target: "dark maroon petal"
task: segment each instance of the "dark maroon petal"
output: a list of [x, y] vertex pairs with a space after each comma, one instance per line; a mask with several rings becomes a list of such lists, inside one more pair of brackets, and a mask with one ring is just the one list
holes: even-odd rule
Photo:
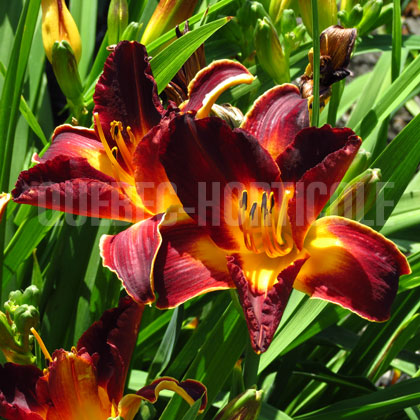
[[272, 183], [279, 180], [279, 170], [273, 159], [254, 137], [239, 129], [231, 130], [225, 122], [217, 118], [207, 118], [196, 120], [190, 114], [178, 116], [171, 120], [167, 129], [163, 130], [159, 149], [160, 159], [170, 181], [174, 184], [179, 198], [188, 214], [197, 221], [199, 225], [207, 227], [213, 240], [225, 249], [237, 249], [238, 245], [235, 235], [234, 222], [232, 218], [237, 207], [231, 203], [237, 200], [243, 189], [248, 189], [254, 184], [258, 183], [268, 190]]
[[39, 379], [43, 375], [42, 371], [34, 366], [26, 365], [18, 365], [11, 363], [7, 363], [3, 366], [0, 366], [0, 415], [8, 420], [44, 420], [48, 407], [39, 403], [36, 392], [36, 384]]
[[209, 115], [211, 107], [222, 93], [230, 87], [243, 83], [251, 84], [255, 77], [250, 73], [246, 67], [239, 63], [231, 60], [219, 60], [212, 63], [200, 71], [191, 82], [188, 87], [188, 93], [189, 99], [181, 108], [183, 112], [193, 111], [197, 112], [197, 118], [202, 118]]
[[136, 394], [154, 404], [157, 401], [159, 392], [164, 389], [167, 389], [175, 392], [192, 405], [196, 401], [201, 398], [200, 412], [205, 409], [207, 402], [207, 390], [205, 386], [198, 381], [188, 379], [184, 381], [180, 382], [173, 378], [169, 377], [163, 377], [153, 381], [151, 384], [140, 389]]
[[47, 208], [85, 216], [107, 218], [130, 221], [137, 221], [146, 217], [144, 209], [135, 205], [124, 192], [124, 186], [128, 190], [131, 186], [116, 182], [113, 178], [93, 168], [88, 162], [86, 158], [71, 158], [59, 155], [20, 174], [12, 194], [14, 201], [21, 204], [30, 204], [35, 206]]
[[411, 270], [405, 257], [392, 242], [370, 228], [352, 220], [339, 217], [325, 217], [316, 221], [311, 227], [305, 240], [304, 246], [310, 257], [301, 269], [294, 284], [295, 288], [312, 296], [338, 304], [372, 321], [384, 321], [389, 318], [391, 305], [397, 293], [399, 277], [405, 274], [410, 274]]
[[278, 157], [290, 143], [292, 143], [296, 135], [301, 129], [309, 127], [309, 119], [308, 104], [306, 99], [302, 99], [299, 89], [295, 86], [291, 84], [284, 84], [275, 87], [268, 91], [258, 98], [251, 109], [246, 115], [241, 127], [259, 140], [262, 146], [266, 148], [274, 159]]
[[122, 398], [127, 374], [132, 355], [136, 342], [142, 314], [144, 307], [139, 305], [128, 296], [121, 299], [117, 308], [110, 309], [104, 312], [99, 321], [95, 322], [82, 336], [78, 342], [77, 347], [78, 350], [84, 349], [91, 355], [98, 354], [99, 358], [97, 366], [98, 384], [108, 390], [109, 401], [118, 401]]
[[[101, 124], [109, 144], [114, 144], [110, 135], [110, 123], [115, 120], [122, 122], [124, 128], [130, 125], [137, 142], [155, 125], [159, 123], [161, 116], [164, 111], [157, 94], [157, 88], [152, 74], [148, 57], [145, 47], [137, 42], [122, 41], [116, 47], [114, 51], [105, 62], [104, 71], [96, 86], [94, 97], [95, 106], [94, 113], [98, 113]], [[131, 144], [125, 129], [123, 135], [128, 144]]]
[[231, 256], [228, 259], [228, 268], [236, 286], [247, 324], [252, 346], [255, 352], [259, 354], [265, 352], [270, 345], [290, 296], [292, 289], [293, 283], [301, 267], [307, 258], [298, 259], [279, 273], [277, 277], [278, 282], [267, 291], [258, 292], [252, 286], [241, 267], [241, 262], [239, 257]]
[[291, 183], [295, 193], [289, 204], [288, 213], [292, 228], [294, 240], [300, 250], [305, 236], [310, 225], [317, 217], [335, 190], [354, 158], [361, 144], [361, 139], [349, 129], [332, 128], [326, 125], [321, 128], [307, 128], [298, 133], [295, 139], [277, 159], [283, 181]]
[[151, 218], [147, 219], [132, 226], [117, 235], [105, 235], [101, 237], [100, 248], [104, 266], [115, 272], [129, 295], [137, 302], [143, 304], [152, 303], [155, 299], [153, 284], [152, 273], [155, 257], [161, 243], [161, 236], [159, 232], [158, 227], [165, 215], [159, 214]]
[[161, 226], [162, 243], [157, 256], [153, 275], [155, 290], [158, 294], [157, 307], [162, 308], [174, 307], [196, 296], [210, 291], [221, 290], [234, 287], [226, 266], [226, 254], [212, 241], [204, 228], [199, 226], [187, 216], [176, 223]]

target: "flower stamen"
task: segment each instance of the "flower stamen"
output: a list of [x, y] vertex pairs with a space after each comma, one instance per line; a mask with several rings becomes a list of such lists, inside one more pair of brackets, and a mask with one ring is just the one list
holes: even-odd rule
[[121, 133], [123, 128], [121, 121], [112, 121], [111, 126], [110, 133], [111, 131], [111, 136], [116, 143], [124, 161], [124, 162], [131, 173], [134, 173], [133, 169], [131, 161], [132, 161], [132, 155], [128, 149], [123, 137]]
[[33, 335], [38, 343], [39, 346], [46, 359], [51, 363], [53, 360], [44, 343], [37, 331], [33, 327], [29, 329]]
[[130, 184], [134, 184], [134, 180], [132, 176], [125, 171], [121, 166], [114, 155], [114, 151], [119, 149], [115, 147], [111, 150], [105, 137], [100, 121], [98, 113], [94, 113], [94, 117], [99, 137], [104, 147], [105, 152], [107, 156], [111, 162], [115, 170], [116, 174], [116, 179]]

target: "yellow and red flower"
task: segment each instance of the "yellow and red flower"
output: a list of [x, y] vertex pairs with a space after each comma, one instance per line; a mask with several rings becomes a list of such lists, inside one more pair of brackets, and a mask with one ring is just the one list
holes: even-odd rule
[[142, 388], [135, 394], [128, 394], [123, 397], [124, 386], [132, 353], [135, 346], [143, 308], [127, 296], [121, 300], [118, 307], [105, 312], [99, 321], [95, 322], [83, 335], [75, 348], [70, 351], [59, 349], [54, 352], [48, 367], [44, 372], [31, 365], [19, 365], [8, 363], [0, 367], [0, 415], [9, 420], [72, 420], [76, 419], [95, 420], [105, 420], [111, 417], [121, 416], [126, 420], [132, 420], [137, 412], [143, 399], [154, 403], [162, 389], [169, 389], [178, 393], [191, 404], [198, 399], [202, 398], [201, 410], [206, 406], [206, 389], [201, 383], [191, 380], [179, 382], [172, 378], [163, 377]]
[[[394, 244], [368, 227], [347, 219], [335, 217], [317, 218], [358, 151], [361, 141], [350, 129], [308, 127], [308, 105], [294, 85], [286, 84], [273, 88], [257, 100], [239, 128], [233, 130], [220, 118], [208, 117], [212, 104], [222, 91], [233, 84], [252, 81], [252, 77], [242, 65], [225, 60], [213, 64], [200, 72], [189, 86], [189, 99], [177, 109], [164, 110], [159, 102], [144, 48], [134, 43], [121, 43], [108, 60], [95, 92], [95, 111], [96, 131], [62, 126], [56, 130], [52, 145], [38, 165], [20, 175], [13, 194], [15, 202], [39, 205], [85, 215], [122, 219], [137, 223], [117, 235], [103, 237], [101, 243], [103, 264], [116, 273], [131, 297], [142, 304], [155, 301], [158, 308], [174, 307], [198, 295], [214, 290], [237, 288], [255, 352], [263, 352], [269, 347], [293, 287], [309, 294], [341, 305], [370, 320], [383, 321], [389, 317], [390, 307], [397, 290], [399, 277], [410, 272], [407, 261]], [[112, 205], [116, 195], [119, 206]]]

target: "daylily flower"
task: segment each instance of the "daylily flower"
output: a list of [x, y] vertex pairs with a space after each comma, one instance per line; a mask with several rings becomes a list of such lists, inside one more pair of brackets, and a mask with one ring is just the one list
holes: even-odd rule
[[206, 388], [198, 382], [190, 380], [179, 382], [171, 378], [161, 378], [142, 388], [135, 394], [122, 395], [132, 353], [135, 345], [143, 308], [128, 297], [121, 299], [118, 307], [105, 312], [99, 321], [95, 322], [82, 336], [77, 346], [70, 351], [56, 350], [51, 357], [45, 349], [43, 349], [50, 361], [48, 368], [43, 371], [31, 365], [17, 365], [10, 363], [0, 366], [0, 415], [9, 420], [39, 420], [46, 419], [75, 420], [105, 420], [111, 417], [121, 416], [125, 420], [132, 420], [137, 412], [143, 399], [154, 403], [162, 389], [169, 389], [178, 393], [187, 400], [190, 404], [202, 397], [202, 410], [206, 403]]
[[[361, 141], [350, 129], [302, 127], [298, 122], [307, 121], [306, 102], [300, 98], [297, 88], [291, 85], [283, 85], [269, 91], [258, 100], [245, 118], [242, 128], [233, 130], [218, 118], [195, 119], [191, 114], [176, 115], [144, 138], [137, 151], [137, 161], [159, 160], [169, 180], [176, 186], [179, 199], [190, 217], [179, 215], [175, 223], [172, 214], [158, 216], [139, 223], [116, 236], [105, 236], [100, 243], [104, 265], [116, 272], [130, 294], [139, 301], [152, 301], [158, 293], [157, 306], [161, 308], [175, 307], [190, 298], [209, 291], [236, 287], [247, 323], [253, 348], [259, 353], [267, 349], [276, 330], [293, 287], [308, 294], [340, 305], [370, 320], [383, 322], [389, 317], [391, 304], [396, 294], [399, 276], [411, 272], [407, 261], [394, 244], [370, 228], [348, 219], [337, 217], [317, 218], [359, 149]], [[152, 181], [154, 174], [150, 173], [146, 181]], [[277, 115], [289, 115], [284, 120]]]
[[[351, 220], [334, 217], [316, 219], [357, 153], [361, 141], [350, 129], [310, 128], [307, 102], [296, 87], [288, 84], [275, 87], [258, 99], [246, 116], [240, 129], [233, 130], [221, 119], [208, 116], [215, 99], [222, 90], [235, 83], [253, 78], [238, 64], [234, 66], [228, 61], [217, 62], [200, 72], [190, 85], [190, 98], [181, 107], [181, 112], [164, 112], [160, 105], [145, 55], [140, 55], [141, 47], [134, 43], [122, 43], [108, 60], [95, 93], [96, 131], [64, 126], [56, 130], [53, 143], [39, 165], [21, 174], [13, 194], [15, 201], [44, 206], [80, 214], [129, 220], [137, 223], [115, 236], [104, 236], [101, 241], [102, 263], [116, 273], [131, 297], [139, 303], [155, 303], [160, 308], [174, 307], [195, 296], [214, 290], [237, 288], [247, 321], [253, 347], [258, 352], [264, 352], [271, 342], [293, 287], [309, 294], [341, 305], [370, 320], [383, 321], [389, 317], [390, 307], [396, 293], [399, 276], [410, 271], [406, 260], [393, 243], [369, 228]], [[124, 205], [112, 206], [112, 197], [115, 193]], [[93, 192], [104, 207], [92, 204]], [[120, 150], [114, 159], [112, 150]]]
[[1, 193], [0, 196], [0, 223], [1, 221], [4, 213], [5, 213], [8, 202], [12, 199], [11, 194], [7, 193]]

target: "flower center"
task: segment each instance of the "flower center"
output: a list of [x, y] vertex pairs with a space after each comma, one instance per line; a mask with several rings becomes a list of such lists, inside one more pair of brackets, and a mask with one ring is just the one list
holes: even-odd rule
[[293, 241], [291, 236], [287, 231], [287, 206], [292, 194], [290, 190], [284, 190], [279, 203], [276, 203], [274, 194], [272, 191], [268, 197], [267, 192], [263, 192], [260, 201], [254, 201], [251, 205], [249, 202], [248, 192], [243, 190], [239, 204], [239, 227], [243, 234], [244, 243], [247, 249], [255, 253], [261, 253], [265, 252], [269, 257], [273, 258], [286, 255], [293, 249]]

